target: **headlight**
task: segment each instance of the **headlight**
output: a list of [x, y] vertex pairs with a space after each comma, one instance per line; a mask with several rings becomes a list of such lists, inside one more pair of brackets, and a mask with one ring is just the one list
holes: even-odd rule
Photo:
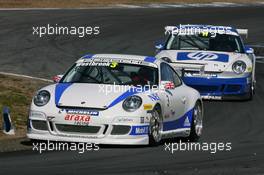
[[141, 106], [142, 102], [142, 101], [141, 97], [137, 96], [131, 96], [127, 98], [123, 103], [123, 109], [129, 112], [132, 112], [136, 110]]
[[233, 63], [232, 68], [235, 73], [240, 74], [244, 72], [245, 72], [246, 68], [246, 64], [242, 61], [237, 61]]
[[50, 94], [49, 92], [45, 90], [42, 90], [38, 92], [37, 95], [34, 96], [34, 104], [37, 106], [43, 106], [47, 104], [49, 102], [50, 98]]

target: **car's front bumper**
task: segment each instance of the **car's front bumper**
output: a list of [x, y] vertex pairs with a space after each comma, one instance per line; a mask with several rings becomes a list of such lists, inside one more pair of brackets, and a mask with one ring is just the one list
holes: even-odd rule
[[232, 99], [236, 97], [243, 97], [250, 91], [251, 85], [251, 81], [252, 81], [250, 76], [246, 76], [248, 77], [234, 78], [228, 78], [208, 77], [183, 77], [183, 80], [187, 85], [192, 87], [200, 92], [201, 96], [205, 99], [214, 99], [218, 100], [227, 99]]
[[42, 140], [56, 141], [63, 142], [85, 142], [90, 143], [103, 144], [130, 145], [146, 145], [149, 143], [149, 139], [147, 135], [145, 136], [139, 136], [127, 138], [109, 137], [110, 136], [103, 138], [92, 138], [74, 137], [59, 136], [48, 134], [50, 133], [37, 133], [29, 132], [28, 134], [27, 132], [27, 137], [31, 139]]
[[95, 116], [93, 120], [86, 125], [79, 125], [74, 122], [65, 121], [60, 117], [52, 118], [42, 113], [44, 115], [37, 115], [29, 117], [28, 124], [28, 128], [27, 137], [31, 139], [42, 140], [58, 141], [73, 142], [83, 142], [101, 144], [108, 144], [131, 145], [145, 145], [149, 143], [148, 132], [149, 131], [148, 127], [149, 125], [148, 116], [142, 117], [111, 117], [105, 117], [99, 116], [103, 120], [98, 119], [98, 116]]

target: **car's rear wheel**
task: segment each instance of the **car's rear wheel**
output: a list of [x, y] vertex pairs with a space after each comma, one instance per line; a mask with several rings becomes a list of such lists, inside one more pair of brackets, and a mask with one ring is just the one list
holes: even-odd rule
[[160, 110], [157, 109], [159, 108], [155, 108], [152, 112], [151, 115], [152, 113], [151, 119], [150, 117], [149, 132], [149, 145], [154, 146], [159, 144], [161, 140], [162, 134], [161, 136], [162, 132], [162, 126], [163, 128], [162, 122], [162, 118]]
[[193, 114], [191, 126], [191, 130], [188, 140], [192, 142], [194, 142], [198, 141], [202, 133], [203, 123], [203, 110], [202, 105], [200, 101], [197, 101], [193, 110]]

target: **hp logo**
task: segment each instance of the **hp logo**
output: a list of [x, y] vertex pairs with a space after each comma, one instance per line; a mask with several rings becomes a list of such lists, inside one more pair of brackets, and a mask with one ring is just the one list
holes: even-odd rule
[[187, 56], [188, 58], [196, 60], [214, 60], [218, 58], [218, 55], [217, 55], [213, 53], [199, 52], [195, 52], [193, 53], [189, 53]]

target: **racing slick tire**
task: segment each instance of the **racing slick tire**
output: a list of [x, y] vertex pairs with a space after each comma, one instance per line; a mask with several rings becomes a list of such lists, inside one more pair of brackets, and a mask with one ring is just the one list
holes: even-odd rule
[[249, 92], [247, 92], [245, 99], [246, 100], [250, 101], [251, 100], [252, 100], [255, 93], [255, 87], [253, 83], [252, 85], [251, 83]]
[[202, 133], [203, 123], [203, 112], [202, 103], [199, 101], [197, 101], [193, 110], [193, 115], [191, 125], [191, 129], [190, 134], [188, 138], [188, 141], [193, 142], [197, 142], [199, 139]]
[[163, 122], [161, 114], [161, 111], [159, 107], [155, 107], [151, 113], [152, 116], [151, 116], [149, 124], [149, 145], [152, 146], [156, 146], [160, 144], [162, 136], [161, 137], [163, 126]]

